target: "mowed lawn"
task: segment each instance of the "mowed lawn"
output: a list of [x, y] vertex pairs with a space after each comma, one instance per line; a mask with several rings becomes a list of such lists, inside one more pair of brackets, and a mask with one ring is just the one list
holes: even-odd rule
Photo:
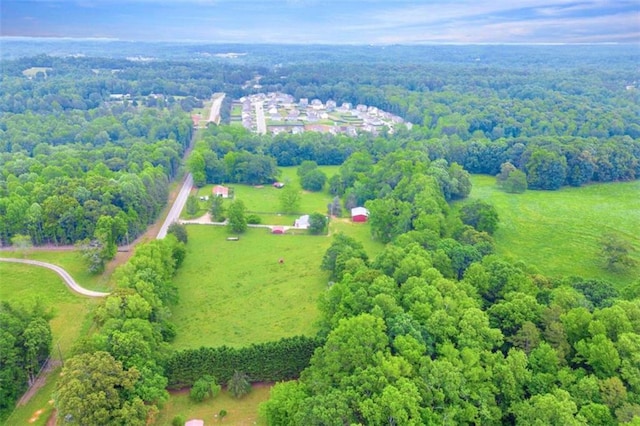
[[640, 262], [640, 181], [616, 183], [595, 184], [577, 188], [568, 187], [555, 191], [527, 191], [523, 194], [508, 194], [495, 187], [495, 177], [474, 175], [472, 179], [473, 187], [470, 198], [487, 200], [495, 206], [500, 217], [500, 224], [495, 236], [498, 254], [516, 260], [521, 260], [537, 269], [543, 274], [551, 276], [577, 275], [587, 278], [599, 278], [606, 279], [617, 285], [624, 285], [637, 279], [640, 274], [640, 266], [627, 270], [611, 272], [604, 269], [601, 257], [599, 240], [605, 232], [616, 232], [632, 243], [635, 249], [635, 259]]

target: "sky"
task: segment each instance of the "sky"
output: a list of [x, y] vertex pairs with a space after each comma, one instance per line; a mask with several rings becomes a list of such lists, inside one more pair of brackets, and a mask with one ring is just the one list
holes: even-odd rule
[[100, 38], [141, 41], [197, 41], [217, 43], [355, 44], [477, 43], [640, 43], [640, 0], [453, 0], [449, 1], [417, 0], [101, 0], [0, 0], [0, 36]]

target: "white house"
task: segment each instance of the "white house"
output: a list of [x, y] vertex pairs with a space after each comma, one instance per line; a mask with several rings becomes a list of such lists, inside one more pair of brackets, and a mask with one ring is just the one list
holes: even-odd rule
[[303, 215], [301, 216], [295, 220], [294, 225], [295, 228], [304, 229], [308, 229], [310, 225], [309, 220], [309, 215]]

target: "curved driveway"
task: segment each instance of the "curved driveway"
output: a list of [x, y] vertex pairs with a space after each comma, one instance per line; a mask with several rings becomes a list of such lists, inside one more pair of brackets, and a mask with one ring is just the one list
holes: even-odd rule
[[8, 258], [0, 258], [0, 261], [33, 265], [50, 269], [57, 273], [64, 281], [67, 286], [74, 291], [79, 294], [91, 297], [104, 297], [109, 295], [109, 293], [99, 292], [86, 289], [77, 284], [75, 280], [71, 276], [71, 275], [62, 268], [56, 265], [35, 260]]

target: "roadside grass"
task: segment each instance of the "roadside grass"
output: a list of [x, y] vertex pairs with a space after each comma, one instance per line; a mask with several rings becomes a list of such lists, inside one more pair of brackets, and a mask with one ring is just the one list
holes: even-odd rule
[[[91, 290], [102, 291], [109, 291], [113, 289], [114, 285], [112, 274], [92, 274], [88, 272], [86, 265], [78, 252], [69, 250], [61, 251], [34, 250], [36, 249], [23, 252], [15, 251], [4, 251], [0, 252], [0, 257], [11, 257], [37, 260], [54, 264], [67, 270], [76, 281], [81, 286]], [[44, 269], [36, 266], [32, 266], [29, 268], [40, 269]]]
[[88, 330], [91, 320], [88, 314], [100, 303], [101, 299], [82, 296], [73, 293], [56, 273], [48, 269], [29, 265], [0, 262], [0, 274], [2, 281], [0, 288], [0, 300], [30, 306], [39, 303], [47, 309], [51, 310], [54, 316], [50, 323], [53, 335], [53, 345], [52, 354], [55, 358], [59, 358], [58, 343], [63, 356], [67, 356], [78, 337]]
[[[154, 424], [161, 426], [169, 426], [176, 415], [183, 415], [186, 420], [193, 419], [202, 419], [208, 425], [219, 423], [230, 425], [266, 425], [264, 419], [259, 418], [257, 408], [260, 403], [269, 399], [271, 385], [263, 384], [253, 385], [251, 392], [240, 399], [233, 398], [226, 390], [222, 390], [215, 398], [199, 403], [192, 401], [187, 390], [172, 392], [170, 399], [160, 411]], [[221, 420], [218, 415], [222, 409], [228, 414]]]
[[54, 411], [53, 400], [53, 394], [60, 371], [60, 367], [50, 372], [43, 387], [39, 389], [25, 405], [18, 406], [8, 419], [3, 423], [7, 426], [22, 425], [44, 426], [48, 424], [48, 420]]
[[527, 191], [523, 194], [509, 194], [497, 189], [493, 176], [473, 175], [472, 180], [473, 188], [469, 198], [487, 200], [495, 206], [500, 218], [500, 224], [495, 234], [497, 254], [515, 260], [521, 260], [545, 275], [556, 277], [573, 275], [589, 278], [605, 279], [618, 286], [622, 286], [632, 282], [640, 276], [640, 266], [612, 272], [604, 268], [599, 254], [600, 248], [599, 240], [604, 233], [612, 231], [618, 233], [631, 242], [635, 249], [635, 259], [640, 261], [640, 181], [602, 184], [594, 184], [578, 188], [567, 187], [556, 191]]

